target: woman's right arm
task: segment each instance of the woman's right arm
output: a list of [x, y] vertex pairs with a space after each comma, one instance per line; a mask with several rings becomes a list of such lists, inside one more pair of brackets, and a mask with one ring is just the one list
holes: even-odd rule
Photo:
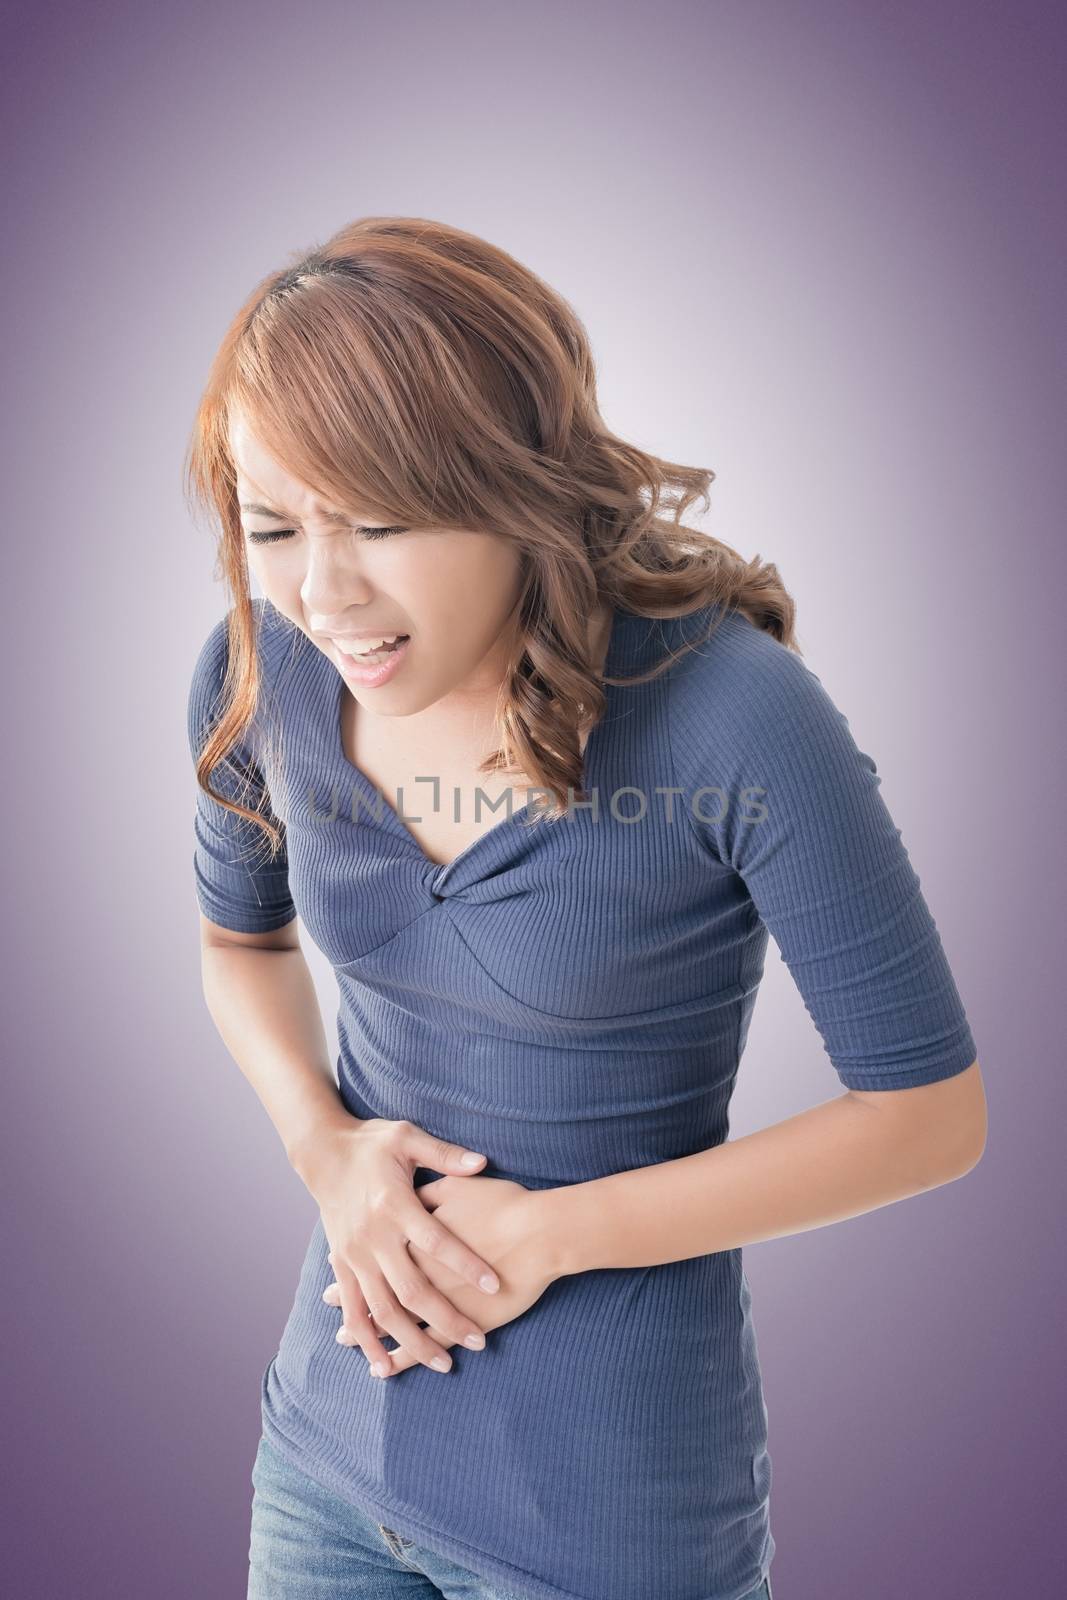
[[[220, 1035], [273, 1122], [295, 1170], [319, 1206], [342, 1301], [345, 1328], [371, 1361], [390, 1371], [393, 1363], [379, 1336], [389, 1334], [417, 1360], [429, 1365], [442, 1354], [440, 1344], [420, 1327], [418, 1320], [456, 1330], [456, 1343], [482, 1333], [419, 1269], [407, 1248], [410, 1243], [436, 1256], [457, 1275], [493, 1293], [500, 1285], [492, 1266], [432, 1216], [413, 1186], [416, 1167], [462, 1177], [480, 1171], [484, 1155], [463, 1166], [464, 1149], [403, 1121], [350, 1116], [335, 1084], [313, 981], [300, 946], [284, 836], [278, 854], [268, 859], [260, 830], [197, 785], [193, 874], [199, 907], [203, 987], [206, 1003]], [[189, 750], [195, 766], [222, 705], [229, 646], [227, 617], [212, 627], [193, 669], [187, 712]], [[274, 814], [252, 727], [212, 774], [212, 788], [227, 798]], [[270, 609], [253, 602], [257, 628], [270, 626]]]
[[330, 1133], [362, 1125], [344, 1106], [334, 1081], [317, 995], [300, 944], [296, 919], [270, 933], [245, 934], [223, 928], [200, 913], [202, 983], [205, 1001], [220, 1036], [260, 1100], [277, 1131], [292, 1166], [313, 1194], [316, 1159], [321, 1163]]
[[485, 1344], [481, 1328], [453, 1305], [415, 1265], [407, 1249], [408, 1241], [432, 1253], [457, 1274], [478, 1287], [484, 1273], [497, 1282], [492, 1266], [435, 1219], [416, 1195], [411, 1179], [416, 1166], [461, 1176], [477, 1170], [461, 1160], [469, 1152], [404, 1122], [358, 1119], [345, 1108], [333, 1078], [317, 995], [299, 941], [296, 919], [275, 930], [254, 934], [232, 931], [213, 922], [200, 912], [202, 982], [206, 1004], [220, 1036], [275, 1126], [290, 1162], [320, 1208], [331, 1249], [330, 1260], [341, 1288], [344, 1327], [353, 1329], [369, 1362], [391, 1370], [391, 1357], [378, 1336], [381, 1329], [425, 1365], [442, 1358], [442, 1345], [418, 1325], [417, 1319], [456, 1330], [452, 1342]]

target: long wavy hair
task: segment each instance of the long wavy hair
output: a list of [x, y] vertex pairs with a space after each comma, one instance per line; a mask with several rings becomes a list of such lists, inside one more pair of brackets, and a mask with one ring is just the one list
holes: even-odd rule
[[[478, 770], [525, 772], [551, 799], [536, 815], [557, 819], [572, 796], [584, 798], [582, 738], [605, 712], [604, 684], [639, 683], [660, 675], [680, 654], [706, 642], [728, 613], [738, 611], [796, 653], [795, 606], [773, 563], [743, 559], [733, 548], [681, 520], [696, 501], [707, 511], [714, 472], [661, 459], [610, 433], [599, 415], [593, 357], [585, 327], [563, 298], [505, 251], [468, 232], [423, 218], [363, 217], [259, 283], [240, 308], [220, 344], [198, 407], [185, 468], [186, 493], [220, 530], [218, 562], [230, 597], [225, 705], [196, 761], [197, 782], [211, 797], [264, 831], [273, 860], [282, 840], [267, 794], [248, 806], [212, 789], [209, 777], [241, 739], [256, 713], [259, 690], [255, 624], [228, 432], [237, 412], [274, 457], [328, 499], [390, 524], [488, 531], [518, 547], [522, 573], [517, 638], [496, 705], [500, 744]], [[602, 678], [591, 659], [586, 624], [601, 600], [633, 613], [664, 620], [713, 606], [711, 627], [636, 677]]]

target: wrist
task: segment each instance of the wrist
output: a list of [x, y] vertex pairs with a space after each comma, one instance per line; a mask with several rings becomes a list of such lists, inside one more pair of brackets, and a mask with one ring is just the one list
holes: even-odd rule
[[589, 1270], [590, 1263], [585, 1258], [585, 1240], [582, 1235], [582, 1230], [575, 1225], [577, 1208], [574, 1191], [584, 1185], [564, 1186], [533, 1192], [538, 1215], [538, 1239], [546, 1276], [551, 1280]]
[[286, 1144], [286, 1155], [293, 1169], [313, 1195], [337, 1160], [340, 1151], [349, 1137], [363, 1126], [362, 1121], [340, 1107], [329, 1109], [313, 1120], [303, 1125], [298, 1133], [293, 1135]]

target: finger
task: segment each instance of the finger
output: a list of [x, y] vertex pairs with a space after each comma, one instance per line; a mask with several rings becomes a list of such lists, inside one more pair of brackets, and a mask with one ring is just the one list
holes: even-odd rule
[[[485, 1330], [477, 1323], [457, 1310], [442, 1292], [440, 1297], [445, 1312], [437, 1318], [440, 1338], [444, 1336], [445, 1323], [451, 1318], [450, 1326], [453, 1330], [448, 1341], [449, 1346], [460, 1343], [471, 1349], [483, 1349], [485, 1344]], [[338, 1284], [334, 1282], [323, 1291], [322, 1298], [325, 1303], [335, 1307], [341, 1304]], [[379, 1334], [386, 1334], [388, 1330], [379, 1328], [375, 1322], [374, 1327]], [[394, 1367], [397, 1351], [392, 1351]]]
[[[331, 1306], [341, 1308], [341, 1301], [339, 1285], [335, 1279], [323, 1291], [322, 1298], [325, 1303]], [[383, 1336], [388, 1330], [380, 1328], [372, 1317], [371, 1321], [376, 1333]]]
[[484, 1154], [470, 1151], [467, 1147], [438, 1138], [414, 1124], [403, 1127], [402, 1146], [403, 1154], [414, 1161], [417, 1165], [434, 1171], [464, 1175], [479, 1171], [487, 1160]]
[[[419, 1296], [419, 1281], [428, 1282], [402, 1247], [400, 1253], [382, 1258], [383, 1266], [368, 1279], [365, 1274], [363, 1279], [369, 1313], [401, 1346], [430, 1367], [436, 1361], [444, 1364], [436, 1370], [447, 1371], [452, 1361], [420, 1325], [414, 1304]], [[391, 1369], [394, 1352], [389, 1352]]]
[[[435, 1326], [447, 1347], [460, 1343], [473, 1350], [482, 1350], [485, 1344], [485, 1332], [480, 1322], [464, 1307], [456, 1304], [450, 1296], [451, 1283], [447, 1281], [442, 1286], [437, 1280], [438, 1264], [423, 1257], [416, 1246], [412, 1246], [405, 1252], [406, 1260], [398, 1257], [398, 1272], [409, 1268], [413, 1288], [401, 1297], [404, 1305], [421, 1323]], [[420, 1340], [421, 1350], [433, 1355], [426, 1340]], [[455, 1293], [466, 1293], [466, 1285], [456, 1282]], [[406, 1339], [399, 1342], [411, 1349]], [[419, 1356], [418, 1348], [413, 1352]]]
[[352, 1268], [334, 1252], [330, 1252], [328, 1259], [337, 1277], [338, 1295], [342, 1310], [342, 1323], [335, 1336], [338, 1343], [349, 1346], [359, 1345], [372, 1369], [378, 1369], [375, 1375], [385, 1376], [391, 1369], [391, 1354], [384, 1346], [369, 1308], [364, 1291]]
[[398, 1220], [402, 1230], [412, 1244], [438, 1260], [458, 1277], [489, 1293], [497, 1292], [501, 1284], [491, 1264], [481, 1257], [434, 1217], [418, 1199], [416, 1190], [407, 1191], [404, 1205], [399, 1208]]
[[[401, 1348], [393, 1353], [393, 1367], [390, 1377], [417, 1364], [416, 1359], [405, 1349]], [[458, 1341], [449, 1341], [446, 1335], [439, 1329], [429, 1325], [425, 1330], [437, 1343], [443, 1349], [450, 1349]]]

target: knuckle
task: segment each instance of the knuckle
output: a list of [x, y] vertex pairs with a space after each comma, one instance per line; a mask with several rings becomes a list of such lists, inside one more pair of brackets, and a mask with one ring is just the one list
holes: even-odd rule
[[411, 1307], [419, 1290], [419, 1280], [411, 1278], [401, 1278], [394, 1281], [393, 1289], [399, 1303], [404, 1306]]

